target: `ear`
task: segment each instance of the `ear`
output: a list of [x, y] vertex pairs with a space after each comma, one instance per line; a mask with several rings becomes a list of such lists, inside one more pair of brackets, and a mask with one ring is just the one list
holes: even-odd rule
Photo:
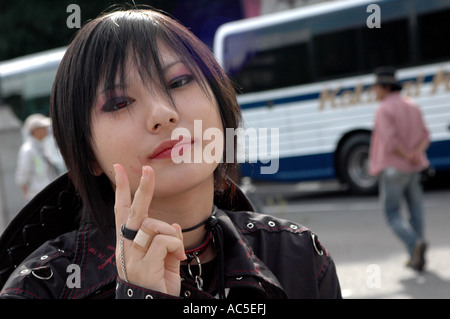
[[92, 168], [92, 174], [95, 176], [99, 176], [103, 174], [103, 171], [99, 164], [95, 161], [94, 163], [93, 161]]

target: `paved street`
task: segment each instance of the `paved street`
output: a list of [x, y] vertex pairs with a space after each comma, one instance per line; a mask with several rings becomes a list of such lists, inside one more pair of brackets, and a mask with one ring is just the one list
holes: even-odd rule
[[402, 244], [387, 226], [376, 196], [355, 196], [348, 193], [335, 183], [303, 183], [292, 185], [278, 185], [262, 184], [256, 185], [256, 195], [264, 200], [264, 211], [268, 213], [300, 223], [317, 233], [322, 243], [330, 251], [337, 265], [343, 296], [347, 298], [450, 298], [450, 187], [433, 186], [425, 191], [425, 228], [429, 248], [426, 255], [427, 261], [426, 271], [420, 274], [404, 266], [407, 258], [406, 251]]

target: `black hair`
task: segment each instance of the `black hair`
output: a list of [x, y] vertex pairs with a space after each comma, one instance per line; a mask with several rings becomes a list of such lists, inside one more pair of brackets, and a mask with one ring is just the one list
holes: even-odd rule
[[[95, 223], [101, 226], [110, 213], [109, 209], [112, 196], [112, 187], [106, 175], [94, 176], [94, 169], [96, 161], [93, 149], [91, 122], [92, 109], [100, 82], [107, 89], [113, 87], [118, 75], [124, 84], [126, 62], [130, 57], [137, 66], [143, 83], [164, 83], [163, 73], [158, 51], [158, 42], [161, 41], [178, 54], [179, 58], [193, 73], [207, 94], [208, 86], [216, 100], [224, 128], [238, 128], [241, 118], [241, 112], [236, 100], [236, 93], [231, 82], [218, 64], [209, 48], [177, 21], [162, 13], [154, 10], [136, 9], [120, 10], [104, 14], [86, 24], [77, 33], [68, 48], [60, 64], [55, 78], [51, 95], [50, 112], [55, 138], [68, 170], [68, 174], [84, 204], [85, 210]], [[237, 167], [235, 154], [233, 163], [220, 163], [215, 172], [215, 193], [225, 193], [232, 198], [235, 191], [235, 184], [231, 181], [235, 176]], [[224, 147], [223, 159], [227, 158]], [[169, 89], [164, 89], [170, 98]]]

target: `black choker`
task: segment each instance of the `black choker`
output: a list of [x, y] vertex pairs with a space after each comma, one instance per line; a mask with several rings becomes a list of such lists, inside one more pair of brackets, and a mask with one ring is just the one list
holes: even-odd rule
[[205, 222], [207, 222], [209, 218], [205, 220], [196, 225], [189, 228], [183, 229], [182, 230], [183, 233], [192, 231], [200, 227], [205, 224], [207, 223]]
[[205, 220], [196, 225], [193, 226], [182, 230], [183, 233], [192, 231], [204, 225], [209, 222], [214, 214], [215, 214], [216, 210], [216, 206], [214, 204], [213, 209], [211, 215]]
[[[222, 238], [222, 233], [217, 219], [215, 215], [217, 209], [214, 204], [213, 209], [211, 214], [207, 219], [196, 225], [192, 227], [182, 230], [182, 232], [188, 232], [196, 229], [204, 225], [207, 232], [204, 240], [199, 246], [185, 251], [187, 258], [185, 261], [187, 264], [188, 273], [192, 278], [195, 282], [199, 290], [203, 290], [202, 268], [202, 264], [200, 259], [200, 255], [207, 250], [212, 240], [217, 249], [220, 256], [223, 256], [222, 249], [223, 249]], [[193, 274], [191, 267], [191, 262], [195, 259], [198, 266], [198, 274]], [[223, 271], [220, 275], [221, 280], [220, 291], [223, 291]], [[220, 232], [220, 238], [217, 239], [220, 244], [217, 248], [216, 238], [215, 238], [218, 232]], [[223, 264], [223, 258], [221, 258], [222, 262]], [[221, 292], [221, 298], [223, 295]]]

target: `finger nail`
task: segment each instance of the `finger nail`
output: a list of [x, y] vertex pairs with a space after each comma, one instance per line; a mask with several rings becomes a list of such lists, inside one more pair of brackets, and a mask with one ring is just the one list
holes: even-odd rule
[[143, 166], [142, 169], [142, 175], [144, 176], [148, 176], [149, 174], [148, 170], [150, 169], [146, 166]]

